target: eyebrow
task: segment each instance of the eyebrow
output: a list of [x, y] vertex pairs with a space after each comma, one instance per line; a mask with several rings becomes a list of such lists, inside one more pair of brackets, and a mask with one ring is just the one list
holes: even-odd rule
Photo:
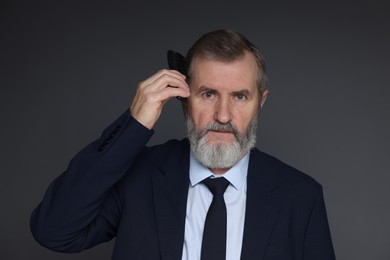
[[235, 91], [232, 93], [233, 95], [240, 94], [244, 95], [249, 97], [252, 96], [250, 91], [246, 89], [242, 89], [244, 90]]
[[[251, 98], [252, 94], [248, 89], [240, 89], [242, 90], [233, 91], [231, 94], [235, 95], [240, 94], [242, 94]], [[214, 88], [209, 87], [204, 85], [201, 85], [197, 91], [197, 93], [208, 91], [214, 92], [218, 92], [218, 90]]]
[[216, 91], [216, 90], [207, 86], [203, 85], [202, 86], [201, 85], [197, 91], [197, 93], [203, 92], [206, 91]]

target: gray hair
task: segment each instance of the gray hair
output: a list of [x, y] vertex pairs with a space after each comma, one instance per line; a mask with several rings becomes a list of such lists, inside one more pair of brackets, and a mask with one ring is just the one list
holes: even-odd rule
[[260, 97], [264, 91], [268, 89], [268, 78], [266, 72], [266, 66], [264, 58], [258, 48], [242, 35], [232, 30], [222, 29], [206, 33], [194, 43], [187, 53], [186, 58], [186, 64], [188, 75], [188, 81], [191, 81], [191, 69], [192, 62], [195, 58], [200, 57], [208, 59], [214, 59], [219, 61], [228, 62], [234, 61], [244, 56], [246, 51], [254, 55], [258, 68], [257, 84]]

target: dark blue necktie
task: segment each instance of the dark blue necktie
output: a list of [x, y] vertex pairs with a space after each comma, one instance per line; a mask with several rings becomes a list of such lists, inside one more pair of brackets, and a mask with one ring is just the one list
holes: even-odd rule
[[219, 178], [207, 179], [203, 180], [203, 183], [206, 185], [213, 195], [213, 199], [208, 211], [205, 222], [203, 236], [201, 254], [201, 260], [226, 260], [226, 243], [227, 217], [226, 206], [223, 195], [229, 184], [229, 181], [222, 177]]

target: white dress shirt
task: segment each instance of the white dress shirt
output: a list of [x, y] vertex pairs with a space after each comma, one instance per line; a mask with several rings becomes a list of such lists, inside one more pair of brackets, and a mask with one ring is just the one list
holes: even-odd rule
[[197, 161], [191, 151], [190, 156], [190, 167], [189, 171], [190, 177], [190, 182], [188, 194], [186, 214], [184, 243], [183, 248], [182, 260], [200, 260], [203, 231], [206, 215], [213, 198], [212, 194], [206, 186], [201, 182], [205, 179], [211, 176], [218, 177], [225, 177], [230, 183], [224, 194], [224, 198], [227, 209], [227, 229], [226, 260], [240, 260], [245, 217], [247, 178], [247, 174], [249, 159], [249, 153], [244, 157], [234, 166], [228, 171], [222, 175], [215, 175], [206, 167]]

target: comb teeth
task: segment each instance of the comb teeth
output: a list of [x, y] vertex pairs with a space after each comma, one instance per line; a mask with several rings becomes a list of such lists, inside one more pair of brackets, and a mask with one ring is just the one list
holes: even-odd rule
[[168, 50], [167, 55], [169, 68], [178, 71], [184, 75], [187, 75], [186, 66], [185, 57], [179, 53], [176, 52], [171, 50]]
[[[167, 54], [168, 64], [170, 69], [179, 71], [181, 73], [186, 76], [187, 76], [187, 72], [186, 67], [185, 57], [179, 53], [176, 52], [171, 50], [168, 50]], [[181, 101], [186, 101], [186, 98], [180, 97], [178, 95], [177, 99]]]

